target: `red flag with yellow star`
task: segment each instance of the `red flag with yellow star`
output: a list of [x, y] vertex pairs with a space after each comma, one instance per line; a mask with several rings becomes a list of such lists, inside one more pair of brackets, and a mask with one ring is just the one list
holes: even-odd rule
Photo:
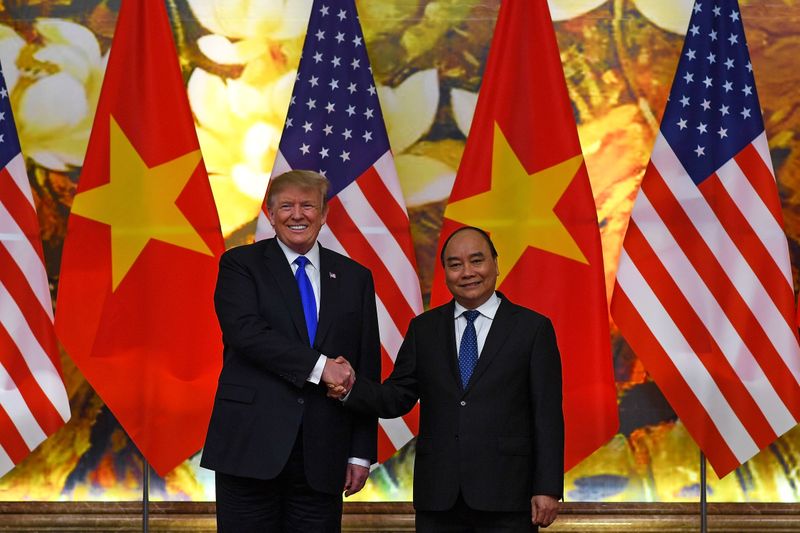
[[[618, 419], [602, 254], [595, 205], [580, 146], [560, 60], [559, 51], [546, 0], [505, 0], [501, 6], [475, 113], [466, 147], [445, 213], [440, 243], [459, 226], [470, 225], [488, 230], [496, 246], [500, 270], [499, 288], [510, 300], [540, 312], [553, 321], [562, 358], [564, 410], [566, 429], [565, 468], [569, 469], [610, 439], [618, 429]], [[442, 303], [450, 299], [440, 264], [435, 270], [431, 305]]]
[[221, 336], [212, 303], [219, 254], [224, 250], [217, 213], [203, 162], [163, 0], [123, 0], [88, 149], [70, 216], [58, 289], [56, 325], [58, 335], [72, 359], [158, 473], [163, 475], [202, 447], [221, 363]]

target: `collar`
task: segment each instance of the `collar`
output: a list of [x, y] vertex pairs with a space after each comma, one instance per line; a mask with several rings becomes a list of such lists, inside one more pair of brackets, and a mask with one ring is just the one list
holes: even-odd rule
[[320, 248], [318, 243], [316, 242], [308, 252], [304, 254], [300, 254], [291, 249], [276, 237], [275, 239], [290, 265], [293, 264], [297, 257], [304, 255], [309, 261], [312, 266], [318, 271], [320, 270]]
[[[500, 298], [495, 291], [489, 299], [476, 309], [481, 315], [493, 320], [501, 302]], [[467, 309], [456, 301], [454, 301], [454, 318], [458, 318]]]

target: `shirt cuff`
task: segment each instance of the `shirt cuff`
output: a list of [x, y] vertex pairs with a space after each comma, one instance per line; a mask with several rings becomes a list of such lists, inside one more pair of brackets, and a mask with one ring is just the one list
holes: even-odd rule
[[314, 384], [319, 384], [321, 380], [324, 368], [328, 358], [322, 353], [309, 376], [305, 380]]
[[348, 463], [367, 468], [370, 468], [371, 464], [369, 460], [360, 458], [353, 457], [349, 457], [351, 458], [348, 458]]
[[350, 396], [353, 389], [353, 387], [351, 387], [351, 388], [341, 399], [340, 397], [340, 402], [344, 403], [345, 402], [347, 401]]

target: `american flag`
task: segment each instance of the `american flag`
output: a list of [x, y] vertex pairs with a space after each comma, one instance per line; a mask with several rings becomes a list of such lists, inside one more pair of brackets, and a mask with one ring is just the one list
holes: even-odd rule
[[[294, 89], [272, 175], [276, 175], [295, 168], [317, 170], [331, 181], [328, 221], [319, 237], [324, 246], [350, 257], [371, 270], [375, 281], [382, 352], [382, 372], [384, 378], [390, 373], [409, 321], [423, 309], [409, 222], [390, 147], [354, 1], [314, 1]], [[418, 412], [417, 408], [403, 418], [380, 421], [378, 460], [384, 461], [415, 436], [418, 426]], [[273, 234], [263, 205], [255, 238], [261, 239]]]
[[800, 353], [795, 326], [792, 276], [777, 189], [739, 7], [735, 0], [696, 1], [676, 74], [649, 164], [636, 199], [620, 258], [611, 312], [623, 335], [640, 358], [721, 478], [796, 425], [800, 408]]
[[0, 73], [0, 477], [9, 471], [70, 418], [69, 402], [61, 375], [59, 353], [53, 323], [52, 303], [44, 265], [38, 220], [11, 109], [9, 96], [4, 77]]

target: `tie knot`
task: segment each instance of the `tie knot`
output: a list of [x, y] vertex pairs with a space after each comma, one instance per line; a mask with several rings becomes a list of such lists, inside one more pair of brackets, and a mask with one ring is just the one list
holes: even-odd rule
[[467, 310], [463, 312], [463, 315], [469, 323], [473, 323], [480, 314], [480, 312], [476, 310]]
[[295, 264], [300, 268], [304, 269], [306, 265], [310, 262], [308, 258], [302, 255], [297, 257], [294, 261]]

